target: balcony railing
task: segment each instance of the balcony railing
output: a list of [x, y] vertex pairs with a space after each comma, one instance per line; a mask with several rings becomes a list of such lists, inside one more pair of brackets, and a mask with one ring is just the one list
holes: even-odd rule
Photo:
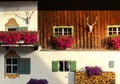
[[0, 46], [38, 46], [39, 42], [39, 32], [37, 31], [0, 31]]

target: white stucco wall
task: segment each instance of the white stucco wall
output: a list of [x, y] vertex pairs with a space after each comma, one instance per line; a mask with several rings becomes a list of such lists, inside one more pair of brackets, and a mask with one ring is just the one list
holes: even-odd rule
[[[5, 25], [9, 20], [10, 18], [14, 18], [19, 25], [19, 27], [28, 27], [28, 30], [31, 31], [35, 30], [36, 32], [38, 29], [37, 30], [38, 26], [38, 21], [37, 8], [37, 4], [39, 4], [35, 1], [12, 1], [8, 2], [0, 2], [0, 31], [4, 31], [5, 29]], [[30, 20], [29, 24], [26, 24], [24, 20], [20, 18], [15, 15], [16, 14], [21, 17], [25, 18], [26, 17], [25, 12], [26, 11], [30, 12], [29, 13], [30, 16], [31, 14], [34, 9], [34, 12], [31, 17]]]
[[[74, 84], [74, 73], [72, 72], [52, 72], [52, 61], [59, 60], [76, 60], [77, 62], [77, 70], [83, 70], [83, 66], [84, 67], [88, 65], [91, 66], [95, 66], [95, 65], [99, 66], [105, 71], [111, 71], [115, 72], [116, 76], [116, 84], [120, 84], [120, 68], [119, 63], [120, 55], [119, 57], [120, 52], [114, 51], [39, 51], [41, 50], [32, 51], [32, 48], [26, 48], [22, 49], [23, 48], [19, 49], [15, 49], [17, 53], [17, 54], [21, 56], [21, 58], [31, 58], [31, 73], [28, 75], [20, 75], [20, 78], [13, 79], [5, 78], [4, 77], [4, 57], [7, 52], [6, 50], [2, 49], [0, 51], [0, 79], [2, 84], [26, 84], [30, 78], [45, 79], [47, 79], [49, 82], [49, 84]], [[115, 67], [113, 68], [109, 68], [108, 66], [108, 62], [111, 60], [113, 60], [115, 64]]]

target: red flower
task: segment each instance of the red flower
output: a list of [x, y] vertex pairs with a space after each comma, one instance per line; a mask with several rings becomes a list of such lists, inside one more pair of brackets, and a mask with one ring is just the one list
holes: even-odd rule
[[20, 41], [24, 41], [25, 44], [33, 44], [38, 42], [37, 32], [36, 34], [35, 32], [31, 33], [26, 32], [22, 31], [24, 32], [0, 32], [0, 42], [4, 44], [10, 44], [14, 45], [18, 42]]
[[52, 38], [52, 42], [53, 46], [58, 46], [61, 50], [62, 48], [62, 50], [67, 48], [71, 48], [75, 40], [75, 37], [73, 36], [67, 35], [69, 36], [63, 35], [65, 36], [61, 35], [57, 35], [59, 36], [53, 36]]
[[120, 36], [115, 37], [111, 38], [108, 40], [108, 43], [116, 49], [119, 49], [120, 47]]

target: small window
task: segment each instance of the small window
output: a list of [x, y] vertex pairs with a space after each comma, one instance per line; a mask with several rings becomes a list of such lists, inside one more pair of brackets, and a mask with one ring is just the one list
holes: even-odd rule
[[6, 56], [5, 54], [5, 76], [7, 76], [9, 78], [14, 78], [18, 77], [19, 74], [30, 74], [30, 58], [20, 58], [20, 56], [16, 54], [16, 52], [12, 50], [8, 52]]
[[70, 72], [74, 71], [72, 72], [76, 71], [76, 61], [52, 61], [52, 71], [55, 72], [59, 72], [57, 71], [61, 72], [65, 72], [72, 71]]
[[59, 71], [69, 71], [70, 69], [70, 62], [68, 61], [59, 61]]
[[107, 33], [108, 37], [110, 37], [120, 35], [120, 25], [109, 25], [107, 31], [108, 31], [108, 35]]
[[53, 33], [56, 35], [73, 35], [74, 31], [73, 33], [73, 26], [53, 26]]
[[16, 22], [15, 18], [10, 18], [9, 20], [5, 25], [5, 30], [8, 31], [17, 31], [17, 29], [19, 26], [20, 25]]
[[11, 73], [9, 74], [13, 73], [11, 74], [17, 73], [18, 67], [17, 59], [18, 60], [17, 58], [7, 58], [6, 61], [6, 73]]
[[8, 28], [8, 31], [17, 31], [17, 28]]

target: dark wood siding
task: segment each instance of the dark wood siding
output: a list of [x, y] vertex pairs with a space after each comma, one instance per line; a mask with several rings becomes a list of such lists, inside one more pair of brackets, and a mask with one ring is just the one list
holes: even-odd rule
[[[110, 10], [112, 11], [106, 10], [71, 10], [67, 11], [63, 10], [45, 10], [40, 11], [39, 9], [38, 16], [38, 29], [40, 32], [40, 45], [45, 49], [51, 49], [51, 38], [53, 30], [53, 26], [74, 26], [74, 34], [76, 37], [76, 43], [74, 45], [73, 49], [78, 49], [83, 50], [88, 49], [86, 50], [93, 49], [97, 50], [100, 49], [104, 49], [106, 48], [106, 44], [105, 44], [107, 36], [107, 25], [120, 25], [120, 11]], [[98, 18], [97, 24], [93, 27], [93, 29], [92, 33], [90, 33], [88, 28], [86, 24], [86, 17], [89, 17], [89, 24], [90, 24], [94, 23], [96, 15]]]

